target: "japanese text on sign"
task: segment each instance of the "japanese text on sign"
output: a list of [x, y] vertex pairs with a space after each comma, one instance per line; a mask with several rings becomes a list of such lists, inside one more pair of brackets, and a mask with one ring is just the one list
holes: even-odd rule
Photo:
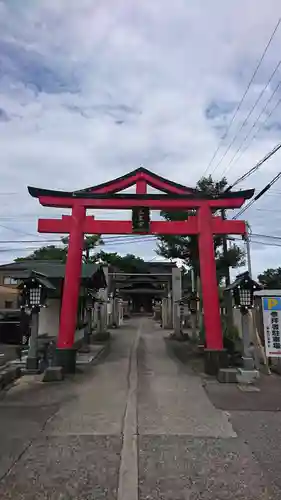
[[263, 297], [263, 318], [265, 334], [265, 345], [266, 353], [267, 357], [281, 357], [281, 342], [280, 338], [281, 322], [281, 297]]

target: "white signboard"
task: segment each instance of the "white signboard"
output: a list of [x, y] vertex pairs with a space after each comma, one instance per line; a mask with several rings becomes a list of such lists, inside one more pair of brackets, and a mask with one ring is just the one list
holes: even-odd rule
[[262, 297], [263, 311], [263, 317], [265, 340], [265, 348], [267, 357], [281, 357], [281, 297], [267, 297]]

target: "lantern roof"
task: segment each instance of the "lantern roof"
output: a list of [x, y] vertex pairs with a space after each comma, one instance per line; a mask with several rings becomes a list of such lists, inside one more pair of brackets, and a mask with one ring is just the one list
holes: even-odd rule
[[27, 282], [31, 283], [34, 281], [38, 284], [42, 285], [45, 289], [55, 290], [56, 288], [47, 278], [46, 276], [33, 270], [28, 270], [27, 272], [26, 270], [26, 275], [23, 279], [23, 282], [17, 287], [21, 289]]
[[247, 284], [251, 284], [257, 290], [261, 290], [262, 286], [251, 278], [248, 271], [245, 272], [240, 274], [236, 277], [235, 281], [228, 286], [224, 288], [224, 292], [233, 290], [237, 288], [238, 286], [242, 286], [247, 283]]

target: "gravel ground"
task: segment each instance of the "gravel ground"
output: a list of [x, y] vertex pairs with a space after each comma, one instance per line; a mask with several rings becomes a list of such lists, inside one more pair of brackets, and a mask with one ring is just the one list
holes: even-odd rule
[[[43, 384], [38, 376], [22, 377], [0, 400], [0, 498], [4, 500], [87, 500], [96, 499], [121, 500], [120, 491], [124, 500], [263, 500], [267, 499], [281, 500], [281, 484], [279, 477], [281, 458], [279, 449], [281, 412], [270, 410], [280, 406], [279, 379], [274, 379], [270, 390], [269, 380], [261, 382], [260, 392], [247, 393], [204, 379], [169, 350], [164, 333], [149, 319], [130, 320], [123, 328], [115, 331], [110, 351], [91, 366], [60, 383]], [[266, 411], [261, 411], [261, 406], [266, 403]], [[130, 443], [137, 448], [130, 450]], [[124, 491], [124, 485], [130, 489]]]

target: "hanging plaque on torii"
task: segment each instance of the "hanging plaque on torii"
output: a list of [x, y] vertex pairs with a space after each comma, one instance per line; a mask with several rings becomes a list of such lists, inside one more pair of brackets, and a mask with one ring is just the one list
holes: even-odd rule
[[132, 232], [138, 234], [149, 234], [150, 228], [150, 211], [149, 207], [134, 207], [132, 210]]
[[[60, 326], [57, 345], [63, 361], [69, 356], [73, 356], [73, 349], [80, 281], [84, 234], [135, 234], [133, 233], [160, 235], [198, 235], [198, 242], [206, 340], [206, 345], [209, 350], [219, 352], [223, 350], [223, 341], [213, 239], [215, 235], [235, 234], [242, 235], [246, 234], [246, 227], [244, 221], [224, 220], [219, 216], [212, 215], [215, 210], [240, 208], [246, 200], [253, 196], [254, 190], [227, 192], [217, 196], [207, 196], [196, 190], [166, 179], [141, 167], [135, 171], [111, 181], [78, 191], [65, 192], [29, 187], [29, 193], [45, 206], [73, 209], [71, 215], [63, 215], [61, 219], [38, 219], [38, 231], [42, 233], [65, 233], [70, 235], [60, 320]], [[98, 220], [86, 214], [87, 209], [123, 209], [132, 210], [132, 221]], [[196, 210], [196, 214], [183, 221], [150, 221], [150, 210]], [[126, 194], [121, 191], [136, 184], [136, 194]], [[147, 194], [147, 185], [163, 192], [160, 194]]]

